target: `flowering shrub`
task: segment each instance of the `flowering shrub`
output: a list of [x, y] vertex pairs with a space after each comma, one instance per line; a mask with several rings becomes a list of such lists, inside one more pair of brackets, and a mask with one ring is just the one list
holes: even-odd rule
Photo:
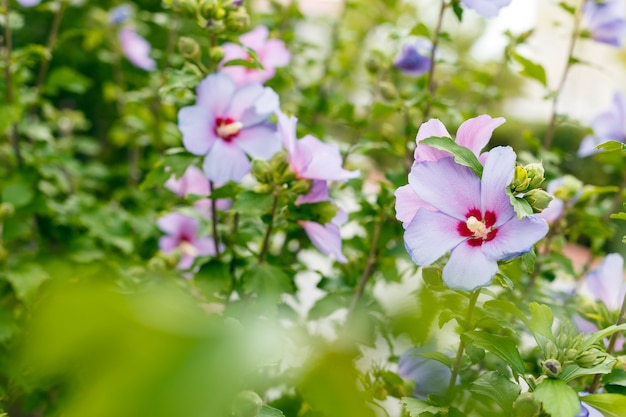
[[58, 0], [4, 0], [1, 7], [0, 166], [0, 416], [66, 416], [367, 417], [371, 416], [526, 417], [626, 416], [625, 350], [626, 312], [624, 273], [625, 104], [620, 55], [626, 31], [625, 0], [538, 2], [536, 29], [511, 26], [496, 43], [494, 34], [528, 9], [524, 0], [352, 1], [170, 0], [132, 3]]

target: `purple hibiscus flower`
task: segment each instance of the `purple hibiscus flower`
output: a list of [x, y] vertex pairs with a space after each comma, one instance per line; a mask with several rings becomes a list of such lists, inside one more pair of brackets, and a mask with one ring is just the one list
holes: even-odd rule
[[511, 0], [461, 0], [461, 3], [466, 7], [475, 11], [484, 17], [489, 18], [494, 17], [498, 15], [501, 8], [508, 6], [511, 2]]
[[543, 220], [531, 215], [518, 220], [506, 191], [513, 177], [516, 155], [510, 147], [497, 147], [488, 152], [481, 179], [470, 168], [456, 164], [452, 157], [416, 163], [410, 174], [410, 183], [417, 196], [437, 211], [419, 209], [404, 231], [405, 245], [413, 261], [420, 266], [430, 265], [450, 250], [450, 258], [443, 270], [443, 281], [448, 287], [470, 291], [489, 284], [498, 269], [498, 261], [511, 259], [531, 250], [534, 244], [546, 235], [549, 225]]
[[40, 0], [17, 0], [19, 4], [25, 7], [32, 7], [37, 5], [42, 1]]
[[183, 254], [177, 266], [180, 269], [188, 269], [192, 265], [195, 258], [199, 256], [216, 255], [216, 250], [213, 239], [209, 237], [197, 237], [199, 223], [197, 219], [178, 213], [170, 213], [158, 219], [157, 222], [158, 227], [167, 234], [159, 239], [159, 249], [165, 253], [170, 253], [178, 250]]
[[432, 65], [432, 61], [430, 55], [432, 48], [432, 43], [428, 41], [419, 40], [407, 43], [402, 47], [402, 51], [395, 57], [393, 64], [398, 70], [407, 75], [414, 76], [419, 76], [429, 71]]
[[580, 406], [581, 406], [580, 412], [575, 416], [573, 417], [604, 417], [604, 415], [594, 408], [588, 405], [581, 402]]
[[591, 121], [592, 135], [587, 135], [582, 141], [578, 151], [578, 156], [583, 157], [591, 155], [600, 151], [594, 148], [598, 145], [609, 140], [613, 140], [621, 142], [626, 142], [626, 95], [616, 92], [613, 97], [613, 106], [608, 110], [599, 114]]
[[[412, 348], [404, 352], [400, 357], [398, 363], [398, 375], [405, 379], [413, 380], [415, 384], [413, 395], [418, 398], [425, 400], [427, 396], [433, 394], [441, 396], [445, 396], [451, 376], [450, 368], [442, 363], [433, 359], [418, 356], [417, 354], [430, 351], [426, 348], [422, 347], [420, 348]], [[457, 376], [457, 383], [461, 381]]]
[[[494, 118], [488, 115], [482, 115], [463, 122], [457, 131], [455, 140], [457, 144], [469, 148], [484, 164], [485, 155], [481, 156], [480, 152], [487, 144], [492, 136], [493, 130], [505, 122], [504, 117]], [[431, 147], [419, 142], [430, 137], [451, 137], [443, 124], [437, 119], [431, 119], [421, 125], [416, 136], [415, 163], [427, 161], [436, 161], [451, 154]], [[436, 211], [432, 206], [425, 202], [415, 193], [412, 183], [414, 177], [409, 175], [409, 184], [398, 188], [396, 192], [396, 217], [402, 222], [405, 229], [416, 214], [419, 208], [425, 208]]]
[[619, 47], [621, 46], [626, 35], [626, 30], [625, 9], [623, 0], [608, 0], [600, 2], [595, 0], [587, 0], [583, 7], [583, 26], [589, 30], [592, 39], [596, 41]]
[[[219, 71], [229, 75], [238, 87], [250, 83], [263, 83], [272, 78], [275, 74], [276, 68], [286, 66], [290, 59], [290, 54], [283, 41], [276, 39], [268, 39], [269, 31], [267, 27], [263, 26], [257, 26], [254, 30], [240, 36], [239, 39], [243, 46], [233, 43], [227, 43], [222, 45], [225, 55], [219, 65]], [[223, 66], [229, 61], [237, 59], [251, 60], [250, 55], [246, 47], [255, 52], [264, 69], [250, 68], [239, 66]]]
[[133, 30], [129, 28], [122, 28], [118, 34], [121, 47], [123, 53], [132, 64], [137, 67], [149, 71], [156, 69], [156, 63], [149, 55], [151, 48], [150, 44], [142, 37]]
[[183, 136], [183, 144], [188, 151], [197, 155], [206, 155], [202, 168], [209, 180], [218, 183], [224, 183], [230, 180], [239, 181], [250, 171], [251, 165], [246, 154], [256, 158], [268, 159], [281, 148], [281, 140], [276, 131], [276, 126], [267, 119], [278, 109], [279, 100], [277, 94], [271, 89], [258, 84], [250, 84], [237, 88], [228, 75], [219, 73], [207, 76], [197, 87], [196, 105], [185, 107], [180, 110], [178, 115], [179, 127]]
[[125, 3], [114, 8], [110, 10], [108, 14], [109, 18], [109, 24], [119, 24], [123, 23], [129, 19], [132, 14], [133, 9], [131, 5]]
[[[187, 168], [185, 172], [181, 177], [177, 179], [172, 175], [165, 184], [165, 187], [180, 197], [184, 197], [191, 194], [205, 196], [210, 196], [210, 188], [209, 181], [201, 170], [192, 164]], [[210, 199], [206, 198], [194, 201], [194, 206], [203, 214], [207, 216], [211, 214], [212, 203]], [[220, 210], [227, 210], [232, 204], [231, 200], [223, 199], [218, 199], [216, 202], [216, 208]]]

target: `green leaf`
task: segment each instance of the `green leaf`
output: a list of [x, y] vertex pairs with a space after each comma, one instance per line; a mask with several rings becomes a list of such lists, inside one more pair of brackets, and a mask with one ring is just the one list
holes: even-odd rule
[[437, 361], [443, 364], [449, 368], [453, 367], [452, 366], [452, 359], [447, 355], [441, 352], [426, 352], [422, 353], [417, 353], [413, 356], [418, 356]]
[[560, 379], [547, 378], [537, 385], [533, 394], [534, 398], [543, 404], [544, 410], [552, 417], [571, 417], [576, 415], [580, 410], [580, 403], [577, 393], [563, 381]]
[[601, 149], [608, 152], [617, 151], [621, 151], [625, 149], [626, 148], [626, 144], [623, 143], [615, 140], [610, 140], [605, 142], [604, 142], [596, 146], [595, 149]]
[[605, 417], [622, 417], [626, 416], [626, 395], [604, 393], [602, 394], [594, 394], [581, 397], [581, 400], [600, 411]]
[[519, 308], [514, 304], [509, 301], [495, 299], [484, 302], [484, 307], [488, 309], [496, 309], [504, 312], [509, 313], [516, 317], [529, 326], [530, 322], [528, 320]]
[[61, 90], [62, 90], [77, 94], [83, 94], [88, 90], [92, 83], [92, 81], [72, 68], [68, 67], [61, 67], [53, 70], [46, 79], [45, 90], [48, 94], [55, 95]]
[[263, 405], [261, 409], [257, 415], [257, 417], [285, 417], [282, 411], [278, 410], [278, 409]]
[[620, 369], [615, 369], [609, 374], [604, 376], [601, 383], [605, 384], [609, 384], [618, 385], [626, 388], [626, 370]]
[[521, 219], [525, 217], [533, 214], [533, 209], [529, 202], [522, 198], [519, 198], [514, 195], [510, 188], [506, 188], [506, 193], [509, 197], [511, 203], [517, 215], [518, 219]]
[[546, 75], [545, 70], [543, 66], [528, 59], [522, 56], [515, 52], [512, 52], [512, 57], [522, 66], [522, 70], [520, 71], [520, 75], [533, 79], [540, 82], [543, 86], [547, 86]]
[[291, 293], [295, 292], [295, 286], [290, 277], [281, 269], [275, 266], [265, 263], [261, 264], [256, 264], [252, 266], [242, 274], [243, 287], [246, 292], [255, 294], [265, 301], [272, 302], [279, 302], [282, 293]]
[[610, 217], [611, 219], [626, 220], [626, 212], [618, 212], [620, 213], [615, 213], [610, 215]]
[[409, 34], [415, 36], [421, 36], [429, 38], [431, 37], [430, 31], [429, 31], [428, 27], [421, 22], [419, 22], [412, 28]]
[[252, 191], [243, 191], [238, 197], [232, 207], [233, 212], [234, 211], [253, 213], [262, 213], [269, 209], [273, 201], [273, 197], [271, 193], [260, 194]]
[[581, 352], [588, 349], [602, 339], [609, 336], [614, 333], [618, 331], [626, 331], [626, 323], [619, 325], [613, 325], [594, 333], [589, 334], [579, 349]]
[[529, 327], [533, 333], [539, 334], [549, 339], [554, 339], [552, 328], [554, 317], [552, 311], [549, 306], [535, 302], [531, 302], [529, 306], [531, 314], [531, 319]]
[[443, 407], [439, 407], [433, 406], [424, 401], [417, 399], [408, 397], [404, 397], [400, 400], [405, 406], [411, 417], [418, 417], [425, 413], [429, 413], [436, 414], [440, 412], [446, 412], [447, 408]]
[[607, 356], [604, 361], [600, 364], [596, 366], [589, 368], [583, 368], [576, 365], [572, 364], [565, 366], [559, 377], [561, 379], [567, 383], [585, 375], [606, 374], [610, 373], [613, 369], [614, 364], [616, 360], [611, 356]]
[[462, 7], [460, 5], [458, 1], [454, 1], [452, 4], [452, 7], [453, 11], [459, 22], [462, 22], [463, 11], [464, 11]]
[[300, 204], [290, 209], [290, 213], [293, 215], [291, 220], [302, 220], [313, 221], [322, 225], [330, 222], [336, 216], [338, 209], [337, 205], [329, 201], [325, 201], [321, 202]]
[[446, 151], [452, 155], [457, 163], [461, 165], [466, 166], [473, 170], [479, 178], [482, 176], [483, 167], [474, 153], [468, 148], [457, 144], [453, 139], [445, 137], [430, 137], [421, 141], [420, 144], [424, 144], [440, 150]]
[[343, 293], [335, 291], [327, 294], [327, 295], [316, 301], [308, 313], [308, 320], [317, 320], [321, 318], [329, 316], [339, 309], [349, 307], [351, 293]]
[[245, 67], [249, 69], [263, 69], [263, 65], [259, 62], [251, 61], [253, 60], [241, 59], [233, 59], [223, 64], [224, 67], [231, 66], [241, 66]]
[[525, 368], [524, 363], [517, 348], [515, 341], [510, 337], [492, 334], [484, 331], [473, 331], [464, 333], [460, 336], [476, 346], [491, 352], [505, 361], [515, 373], [521, 374], [525, 372]]
[[482, 375], [471, 384], [471, 393], [480, 394], [494, 400], [508, 415], [512, 415], [512, 405], [519, 395], [521, 390], [520, 386], [516, 384], [497, 372], [493, 371]]
[[40, 266], [36, 264], [24, 264], [4, 274], [6, 278], [13, 288], [18, 299], [29, 302], [41, 284], [49, 278], [48, 273]]
[[30, 203], [34, 196], [30, 184], [23, 182], [17, 182], [7, 186], [7, 187], [2, 190], [2, 201], [5, 202], [10, 203], [16, 208], [25, 206]]

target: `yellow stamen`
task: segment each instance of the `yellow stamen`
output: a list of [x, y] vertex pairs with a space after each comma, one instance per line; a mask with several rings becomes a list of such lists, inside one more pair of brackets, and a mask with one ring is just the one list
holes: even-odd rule
[[241, 130], [243, 126], [241, 122], [231, 122], [233, 123], [225, 124], [221, 125], [217, 127], [216, 131], [220, 137], [225, 138], [230, 136], [235, 135]]
[[182, 253], [193, 257], [197, 256], [198, 252], [196, 247], [191, 244], [190, 242], [184, 241], [183, 241], [178, 246]]
[[473, 233], [475, 237], [485, 239], [489, 232], [488, 228], [486, 227], [484, 223], [473, 216], [470, 216], [466, 222], [467, 228]]

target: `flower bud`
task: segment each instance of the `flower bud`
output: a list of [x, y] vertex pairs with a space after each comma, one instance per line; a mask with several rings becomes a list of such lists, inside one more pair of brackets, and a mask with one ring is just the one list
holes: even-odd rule
[[541, 411], [541, 407], [540, 403], [536, 401], [531, 393], [527, 392], [520, 394], [513, 404], [513, 417], [536, 417], [540, 416]]
[[566, 361], [574, 361], [578, 355], [578, 351], [575, 349], [569, 348], [571, 349], [567, 349], [564, 355]]
[[388, 100], [394, 100], [398, 95], [397, 90], [394, 85], [388, 82], [381, 82], [379, 86], [379, 90], [380, 92], [382, 97]]
[[197, 0], [172, 0], [172, 6], [174, 10], [180, 13], [185, 17], [196, 17], [198, 10], [198, 5]]
[[229, 13], [226, 22], [226, 27], [231, 30], [236, 31], [240, 31], [246, 28], [250, 23], [250, 18], [245, 8], [241, 8], [233, 11]]
[[218, 62], [222, 60], [223, 59], [225, 54], [223, 48], [220, 46], [216, 46], [209, 49], [209, 56], [211, 60], [211, 61]]
[[528, 176], [530, 182], [528, 188], [533, 189], [539, 187], [544, 180], [544, 175], [545, 171], [541, 163], [533, 163], [527, 164], [524, 168]]
[[380, 69], [381, 68], [380, 59], [377, 55], [372, 55], [367, 58], [365, 62], [365, 66], [368, 72], [372, 74], [376, 74]]
[[222, 20], [226, 15], [226, 10], [222, 7], [218, 7], [215, 11], [215, 16], [214, 14], [215, 19], [220, 20]]
[[511, 183], [510, 188], [514, 193], [518, 193], [526, 191], [530, 182], [528, 175], [525, 168], [521, 166], [516, 166], [515, 168], [514, 177]]
[[232, 417], [253, 417], [257, 416], [261, 409], [263, 404], [262, 399], [255, 392], [246, 390], [239, 393], [235, 398], [232, 410]]
[[216, 1], [214, 0], [200, 0], [199, 9], [200, 15], [206, 19], [210, 20], [210, 19], [214, 17], [214, 14], [217, 8]]
[[160, 271], [165, 270], [167, 266], [166, 262], [163, 258], [159, 257], [152, 257], [148, 262], [147, 267], [149, 271]]
[[182, 36], [184, 37], [179, 38], [178, 45], [179, 50], [183, 57], [189, 60], [195, 60], [199, 59], [200, 55], [200, 47], [197, 42], [193, 39], [188, 37]]
[[552, 359], [557, 358], [559, 354], [559, 350], [556, 346], [552, 341], [547, 341], [545, 345], [545, 351], [544, 353], [546, 358]]
[[270, 166], [267, 161], [259, 159], [253, 159], [252, 164], [251, 173], [257, 181], [262, 184], [271, 184], [272, 180], [272, 175]]
[[270, 160], [269, 163], [270, 169], [274, 174], [276, 179], [287, 179], [291, 176], [291, 179], [295, 178], [295, 173], [293, 176], [284, 174], [290, 173], [290, 166], [286, 152], [280, 151], [275, 154]]
[[606, 359], [606, 353], [596, 348], [592, 348], [582, 353], [576, 358], [576, 364], [582, 368], [591, 368], [600, 364]]
[[300, 195], [304, 195], [308, 193], [311, 189], [312, 185], [312, 181], [310, 180], [303, 179], [299, 179], [295, 181], [294, 181], [291, 187], [291, 191], [295, 193]]
[[524, 198], [531, 206], [535, 212], [540, 212], [544, 210], [549, 204], [553, 197], [545, 191], [540, 189], [533, 189], [524, 194]]
[[561, 373], [562, 369], [562, 365], [558, 360], [554, 359], [547, 359], [541, 364], [543, 373], [550, 377], [556, 378]]
[[0, 204], [0, 221], [3, 221], [13, 216], [15, 212], [15, 208], [14, 208], [13, 204], [12, 204], [8, 202], [4, 202]]
[[572, 199], [582, 190], [583, 184], [580, 180], [570, 175], [563, 176], [563, 182], [554, 192], [555, 197], [566, 202]]

